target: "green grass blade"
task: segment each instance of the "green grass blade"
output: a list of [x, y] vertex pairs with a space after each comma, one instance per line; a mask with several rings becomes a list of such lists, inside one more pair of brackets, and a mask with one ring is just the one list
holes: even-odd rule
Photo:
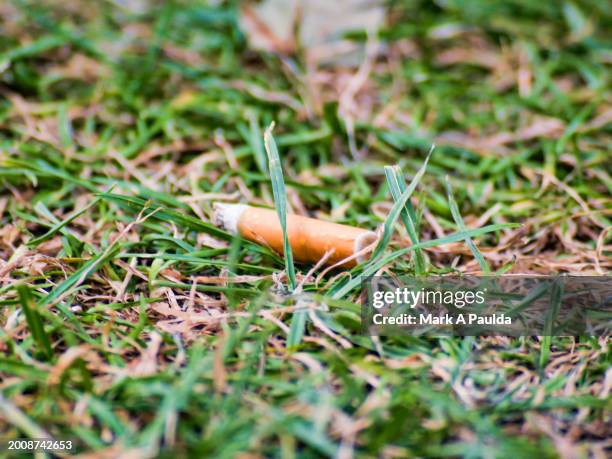
[[114, 247], [101, 252], [90, 259], [80, 268], [58, 285], [44, 298], [40, 304], [41, 306], [51, 304], [69, 291], [69, 290], [83, 281], [99, 268], [104, 262], [113, 258], [118, 252], [119, 246]]
[[213, 225], [196, 218], [184, 214], [148, 200], [137, 197], [133, 197], [110, 193], [101, 193], [98, 195], [106, 200], [113, 202], [123, 208], [128, 209], [134, 212], [140, 212], [143, 208], [158, 209], [150, 218], [162, 221], [172, 221], [178, 225], [189, 228], [193, 230], [203, 232], [225, 240], [231, 240], [231, 235]]
[[4, 67], [8, 68], [11, 64], [18, 60], [30, 57], [35, 56], [49, 50], [65, 45], [68, 41], [63, 37], [48, 35], [50, 36], [45, 36], [33, 42], [30, 42], [25, 45], [16, 47], [0, 54], [0, 67]]
[[550, 359], [550, 349], [552, 342], [552, 337], [555, 332], [555, 320], [559, 314], [563, 293], [563, 284], [558, 280], [554, 280], [550, 288], [550, 303], [545, 320], [543, 333], [540, 350], [539, 363], [540, 368], [544, 368]]
[[303, 338], [305, 331], [307, 319], [307, 311], [299, 310], [294, 313], [292, 318], [290, 326], [290, 330], [287, 339], [287, 347], [292, 347], [296, 346], [300, 344]]
[[[133, 197], [110, 193], [101, 193], [98, 195], [108, 201], [113, 202], [122, 208], [137, 213], [146, 208], [151, 208], [157, 211], [148, 218], [154, 220], [166, 222], [172, 221], [178, 226], [188, 228], [195, 231], [202, 232], [223, 240], [231, 241], [234, 236], [223, 230], [209, 223], [175, 210], [168, 208], [164, 205], [137, 197]], [[277, 255], [267, 248], [244, 239], [241, 244], [254, 251], [276, 259]]]
[[264, 143], [268, 159], [268, 163], [276, 208], [283, 234], [283, 248], [285, 264], [285, 268], [288, 276], [290, 289], [294, 290], [297, 285], [292, 253], [288, 238], [286, 218], [287, 220], [287, 205], [286, 192], [281, 163], [277, 147], [272, 135], [273, 123], [266, 129], [264, 136]]
[[[447, 175], [446, 180], [447, 197], [450, 211], [456, 224], [458, 225], [460, 231], [464, 231], [467, 229], [461, 215], [456, 201], [454, 198], [451, 185]], [[490, 269], [482, 254], [470, 237], [466, 237], [465, 242], [468, 247], [479, 264], [484, 274], [490, 273]]]
[[43, 235], [29, 241], [28, 241], [27, 245], [31, 247], [36, 246], [45, 241], [51, 238], [59, 231], [74, 220], [97, 204], [101, 199], [100, 195], [82, 209], [78, 209], [65, 219], [55, 225], [48, 231]]
[[[394, 202], [396, 202], [401, 199], [402, 193], [406, 190], [404, 175], [398, 164], [394, 166], [384, 166], [385, 174]], [[419, 242], [414, 210], [412, 203], [408, 200], [405, 207], [400, 214], [405, 227], [413, 245]], [[415, 255], [415, 270], [417, 275], [421, 275], [425, 273], [425, 259], [422, 249], [416, 249], [414, 253]]]
[[[295, 290], [297, 284], [292, 252], [289, 242], [286, 219], [287, 217], [287, 211], [286, 192], [281, 163], [277, 147], [272, 134], [273, 122], [266, 130], [264, 136], [264, 143], [268, 159], [268, 165], [273, 191], [276, 210], [279, 218], [283, 234], [283, 247], [285, 266], [291, 291]], [[287, 340], [287, 347], [297, 346], [302, 340], [305, 332], [307, 315], [306, 311], [296, 311], [291, 320], [290, 331]]]
[[406, 205], [406, 203], [414, 192], [426, 170], [429, 160], [435, 147], [434, 148], [433, 144], [423, 164], [408, 187], [395, 202], [385, 221], [382, 236], [371, 257], [371, 262], [373, 262], [379, 257], [390, 242], [396, 222]]
[[49, 338], [44, 329], [43, 321], [39, 312], [38, 307], [27, 285], [23, 284], [17, 285], [17, 290], [29, 330], [41, 353], [47, 360], [51, 360], [53, 353]]
[[266, 157], [266, 153], [262, 144], [262, 134], [259, 122], [255, 113], [251, 113], [249, 117], [249, 144], [252, 150], [258, 167], [263, 174], [268, 174]]

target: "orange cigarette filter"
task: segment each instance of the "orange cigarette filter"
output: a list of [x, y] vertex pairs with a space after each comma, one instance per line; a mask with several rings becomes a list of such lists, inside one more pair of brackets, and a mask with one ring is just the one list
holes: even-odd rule
[[[332, 265], [340, 263], [340, 266], [351, 267], [367, 258], [377, 237], [374, 232], [354, 227], [297, 215], [289, 214], [287, 218], [287, 232], [294, 259], [299, 262], [306, 263], [317, 263], [327, 255], [325, 264]], [[278, 253], [283, 255], [283, 237], [282, 230], [277, 213], [273, 210], [248, 206], [239, 204], [227, 204], [215, 203], [215, 219], [216, 224], [235, 234], [239, 234], [244, 238], [272, 249]]]

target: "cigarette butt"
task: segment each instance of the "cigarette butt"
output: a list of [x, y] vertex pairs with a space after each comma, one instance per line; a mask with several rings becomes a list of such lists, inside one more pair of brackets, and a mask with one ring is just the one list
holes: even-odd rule
[[[296, 215], [287, 215], [287, 232], [294, 259], [299, 262], [306, 263], [317, 263], [327, 255], [326, 264], [331, 265], [338, 264], [345, 267], [351, 267], [367, 258], [371, 252], [373, 244], [377, 238], [376, 233], [359, 228]], [[250, 241], [269, 247], [278, 253], [283, 255], [283, 237], [282, 230], [277, 213], [273, 210], [248, 206], [239, 204], [227, 204], [215, 203], [215, 213], [214, 220], [216, 224], [235, 234], [239, 234]]]

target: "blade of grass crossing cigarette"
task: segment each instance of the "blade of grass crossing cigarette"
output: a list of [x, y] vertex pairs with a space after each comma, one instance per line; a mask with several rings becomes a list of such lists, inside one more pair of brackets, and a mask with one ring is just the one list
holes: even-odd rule
[[[394, 201], [398, 201], [406, 188], [403, 174], [400, 167], [396, 166], [385, 166], [385, 175]], [[415, 217], [414, 209], [409, 199], [406, 204], [406, 208], [402, 210], [400, 215], [413, 245], [418, 243], [418, 234], [416, 229], [414, 215]], [[422, 275], [425, 271], [425, 262], [422, 249], [415, 249], [415, 270], [417, 275]]]
[[515, 228], [521, 225], [510, 223], [505, 224], [499, 224], [489, 225], [479, 228], [462, 231], [457, 232], [438, 239], [420, 242], [409, 247], [398, 250], [388, 255], [377, 260], [373, 260], [359, 275], [354, 277], [347, 281], [342, 280], [337, 284], [330, 288], [330, 295], [335, 299], [339, 299], [360, 285], [363, 279], [373, 275], [384, 266], [394, 260], [416, 249], [422, 249], [439, 246], [445, 244], [461, 241], [468, 237], [477, 237], [484, 234], [510, 228]]
[[288, 237], [286, 220], [287, 218], [287, 206], [286, 193], [281, 163], [277, 147], [272, 134], [272, 129], [275, 127], [273, 122], [266, 130], [264, 136], [264, 143], [268, 159], [268, 164], [277, 214], [278, 214], [283, 235], [283, 247], [285, 266], [291, 290], [295, 289], [297, 285], [292, 253]]
[[423, 164], [407, 188], [395, 202], [385, 221], [383, 229], [383, 234], [372, 255], [370, 263], [374, 263], [388, 245], [392, 236], [395, 224], [410, 197], [415, 190], [426, 170], [428, 162], [435, 147], [434, 148], [433, 144]]
[[[453, 196], [452, 187], [448, 176], [446, 176], [446, 181], [447, 197], [450, 211], [456, 224], [458, 225], [460, 231], [464, 231], [467, 229], [461, 215], [456, 201]], [[490, 269], [485, 259], [471, 238], [467, 237], [465, 241], [466, 244], [479, 264], [483, 273], [487, 274], [490, 273]]]
[[[281, 163], [276, 144], [272, 135], [272, 131], [274, 124], [273, 122], [266, 130], [264, 136], [264, 144], [268, 158], [268, 166], [271, 179], [276, 210], [278, 214], [283, 235], [283, 247], [285, 267], [289, 281], [289, 286], [292, 291], [296, 288], [297, 284], [291, 248], [289, 242], [286, 224], [287, 210], [286, 193]], [[298, 345], [302, 340], [305, 331], [307, 315], [306, 311], [297, 311], [292, 317], [289, 334], [287, 338], [287, 347], [292, 347]]]
[[41, 353], [49, 360], [52, 358], [53, 354], [50, 341], [44, 329], [43, 321], [39, 312], [38, 307], [28, 287], [23, 284], [17, 285], [17, 290], [19, 297], [29, 330]]

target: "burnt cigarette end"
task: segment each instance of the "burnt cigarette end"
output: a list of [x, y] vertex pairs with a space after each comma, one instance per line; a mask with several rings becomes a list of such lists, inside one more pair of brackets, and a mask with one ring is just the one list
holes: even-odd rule
[[378, 235], [374, 232], [368, 231], [364, 232], [356, 237], [354, 245], [354, 252], [356, 256], [358, 263], [362, 263], [368, 260], [374, 249], [375, 244], [378, 240]]
[[225, 229], [233, 234], [238, 234], [238, 222], [241, 216], [248, 206], [241, 204], [236, 204], [214, 203], [213, 206], [214, 210], [213, 217], [213, 222], [215, 225]]

